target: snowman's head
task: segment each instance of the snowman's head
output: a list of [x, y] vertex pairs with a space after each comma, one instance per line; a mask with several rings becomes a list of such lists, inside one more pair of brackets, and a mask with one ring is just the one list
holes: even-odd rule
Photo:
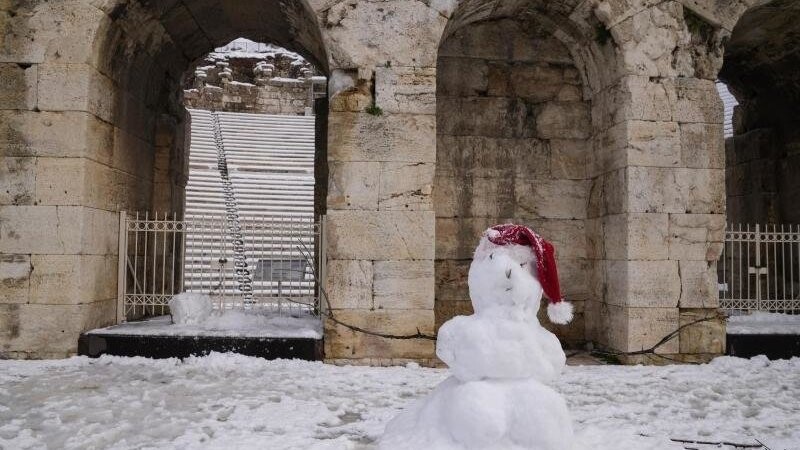
[[472, 265], [470, 269], [470, 291], [473, 295], [473, 272], [476, 273], [477, 266], [490, 267], [499, 264], [512, 264], [516, 273], [523, 273], [534, 280], [539, 287], [538, 294], [540, 298], [542, 289], [549, 300], [548, 315], [553, 323], [568, 323], [572, 318], [572, 305], [563, 300], [559, 285], [554, 246], [528, 227], [512, 224], [495, 225], [485, 231], [475, 252]]

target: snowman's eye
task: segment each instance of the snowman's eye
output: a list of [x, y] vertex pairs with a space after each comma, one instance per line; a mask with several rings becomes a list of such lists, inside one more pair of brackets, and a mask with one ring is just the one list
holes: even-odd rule
[[520, 267], [525, 267], [523, 266], [527, 265], [527, 262], [522, 262], [524, 263], [520, 263]]
[[493, 259], [493, 253], [490, 253], [489, 258], [492, 259]]

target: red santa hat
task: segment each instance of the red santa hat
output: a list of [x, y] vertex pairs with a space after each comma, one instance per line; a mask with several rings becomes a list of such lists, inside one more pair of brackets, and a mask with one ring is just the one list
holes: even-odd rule
[[567, 324], [573, 319], [573, 305], [563, 299], [560, 288], [555, 257], [555, 250], [552, 244], [527, 227], [513, 224], [503, 224], [491, 227], [486, 234], [489, 241], [496, 245], [502, 246], [510, 244], [530, 246], [536, 257], [537, 271], [537, 277], [549, 302], [547, 310], [548, 316], [551, 322], [559, 324]]

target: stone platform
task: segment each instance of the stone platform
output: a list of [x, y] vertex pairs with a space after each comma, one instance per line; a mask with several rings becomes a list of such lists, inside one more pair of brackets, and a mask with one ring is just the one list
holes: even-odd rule
[[759, 355], [766, 355], [770, 360], [779, 359], [789, 359], [793, 357], [800, 357], [800, 334], [728, 334], [726, 340], [726, 355], [747, 358], [753, 357]]
[[203, 330], [189, 327], [167, 326], [164, 316], [145, 321], [124, 323], [119, 325], [90, 331], [80, 335], [78, 343], [78, 354], [83, 356], [98, 357], [105, 354], [119, 356], [139, 356], [151, 358], [181, 358], [204, 355], [214, 352], [230, 352], [268, 359], [290, 359], [323, 360], [323, 341], [320, 332], [310, 329], [298, 328], [294, 330], [267, 329], [261, 330], [252, 329], [234, 330]]

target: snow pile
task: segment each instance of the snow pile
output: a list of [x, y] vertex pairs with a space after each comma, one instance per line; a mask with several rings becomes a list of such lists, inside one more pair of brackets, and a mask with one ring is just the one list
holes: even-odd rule
[[800, 334], [800, 315], [794, 315], [756, 311], [746, 315], [738, 315], [732, 316], [727, 319], [727, 334]]
[[556, 337], [540, 325], [537, 316], [543, 289], [537, 278], [534, 253], [530, 247], [515, 244], [495, 245], [484, 234], [469, 270], [468, 283], [475, 314], [471, 316], [458, 316], [443, 324], [438, 334], [437, 355], [450, 368], [452, 375], [436, 387], [428, 397], [416, 402], [389, 423], [379, 445], [384, 450], [438, 449], [443, 450], [491, 449], [568, 450], [574, 448], [574, 438], [570, 416], [564, 399], [545, 383], [551, 383], [564, 369], [566, 358]]
[[[271, 361], [230, 354], [215, 354], [200, 358], [157, 360], [109, 357], [45, 361], [0, 361], [0, 449], [76, 449], [80, 448], [147, 449], [269, 449], [274, 450], [373, 449], [387, 422], [411, 400], [430, 394], [432, 388], [448, 376], [446, 370], [403, 367], [343, 367], [303, 361]], [[757, 439], [773, 450], [800, 450], [800, 359], [772, 361], [759, 357], [750, 360], [724, 357], [705, 365], [682, 365], [655, 367], [595, 366], [568, 366], [553, 387], [565, 397], [578, 432], [575, 440], [586, 450], [651, 450], [683, 449], [668, 439], [724, 441], [755, 445]], [[730, 447], [685, 445], [699, 449], [734, 450]]]
[[198, 325], [207, 321], [213, 311], [213, 301], [211, 297], [205, 294], [191, 293], [185, 292], [174, 296], [170, 299], [169, 304], [171, 314], [174, 323], [178, 325]]

